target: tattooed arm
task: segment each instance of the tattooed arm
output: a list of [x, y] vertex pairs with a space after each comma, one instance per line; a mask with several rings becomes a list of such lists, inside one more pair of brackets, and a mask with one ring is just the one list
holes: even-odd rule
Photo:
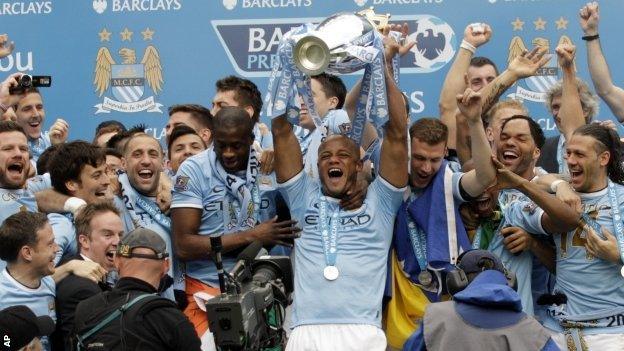
[[525, 51], [512, 60], [506, 70], [484, 88], [482, 92], [483, 100], [483, 112], [486, 113], [498, 100], [501, 95], [518, 80], [524, 78], [535, 75], [538, 69], [542, 67], [549, 61], [550, 57], [546, 55], [546, 48], [536, 47], [531, 52]]

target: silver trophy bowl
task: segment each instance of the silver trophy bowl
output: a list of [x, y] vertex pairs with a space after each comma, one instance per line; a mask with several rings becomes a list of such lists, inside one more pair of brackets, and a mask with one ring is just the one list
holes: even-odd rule
[[386, 26], [390, 15], [376, 15], [372, 8], [356, 13], [338, 13], [329, 17], [322, 22], [312, 31], [297, 38], [293, 53], [295, 63], [300, 71], [307, 75], [312, 76], [328, 71], [332, 73], [350, 73], [361, 69], [364, 65], [358, 65], [355, 58], [349, 55], [343, 48], [350, 45], [363, 46], [370, 45], [370, 43], [358, 42], [363, 36], [372, 31]]

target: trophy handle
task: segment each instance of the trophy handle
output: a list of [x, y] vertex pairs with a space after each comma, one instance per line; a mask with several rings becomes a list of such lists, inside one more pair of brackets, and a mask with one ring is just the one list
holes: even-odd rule
[[312, 76], [323, 73], [329, 65], [331, 58], [330, 50], [327, 44], [320, 37], [313, 35], [309, 35], [300, 39], [296, 44], [294, 48], [294, 60], [300, 71], [307, 75]]
[[362, 16], [366, 18], [377, 30], [381, 31], [387, 26], [389, 22], [390, 14], [376, 14], [373, 7], [359, 11], [357, 14]]

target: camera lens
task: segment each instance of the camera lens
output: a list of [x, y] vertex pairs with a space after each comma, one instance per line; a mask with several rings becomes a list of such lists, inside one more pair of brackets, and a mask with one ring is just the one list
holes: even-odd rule
[[20, 85], [24, 88], [28, 88], [32, 86], [32, 76], [28, 75], [22, 75], [20, 79]]

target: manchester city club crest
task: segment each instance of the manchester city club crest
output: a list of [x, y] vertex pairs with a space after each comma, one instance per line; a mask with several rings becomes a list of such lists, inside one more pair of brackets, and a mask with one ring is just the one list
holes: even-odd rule
[[[535, 75], [522, 80], [516, 86], [516, 91], [508, 95], [508, 97], [517, 99], [530, 101], [543, 104], [546, 100], [546, 93], [551, 88], [560, 80], [560, 74], [555, 49], [558, 45], [565, 44], [573, 44], [572, 40], [565, 34], [560, 34], [560, 31], [567, 29], [568, 21], [562, 17], [552, 23], [556, 25], [556, 30], [546, 30], [549, 22], [539, 17], [533, 21], [526, 23], [518, 17], [511, 23], [514, 34], [521, 34], [519, 35], [514, 35], [510, 42], [508, 52], [508, 64], [512, 61], [525, 50], [530, 51], [532, 47], [537, 47], [544, 48], [551, 57], [550, 61], [543, 67], [539, 69]], [[536, 35], [525, 37], [520, 33], [514, 32], [524, 32], [525, 23], [529, 27], [533, 27]]]
[[[162, 68], [159, 54], [155, 46], [147, 45], [144, 50], [141, 61], [137, 61], [137, 49], [126, 46], [126, 41], [130, 44], [134, 33], [125, 28], [120, 34], [122, 41], [121, 47], [115, 50], [117, 55], [112, 54], [108, 47], [104, 46], [99, 49], [96, 58], [94, 84], [95, 90], [99, 97], [104, 96], [102, 103], [95, 105], [95, 114], [106, 113], [113, 111], [128, 113], [144, 112], [156, 112], [161, 113], [162, 104], [156, 102], [153, 95], [157, 95], [162, 91], [163, 83]], [[141, 32], [144, 42], [153, 40], [154, 31], [148, 28]], [[101, 42], [110, 42], [111, 33], [104, 28], [99, 34]], [[146, 97], [150, 92], [154, 94]]]

